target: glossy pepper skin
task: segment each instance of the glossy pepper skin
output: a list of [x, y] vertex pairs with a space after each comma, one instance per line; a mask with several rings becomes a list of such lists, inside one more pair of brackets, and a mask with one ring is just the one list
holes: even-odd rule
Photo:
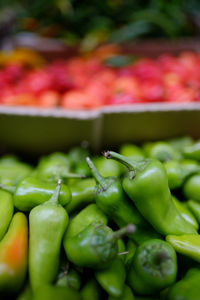
[[143, 217], [133, 205], [133, 204], [129, 202], [124, 193], [120, 179], [116, 177], [105, 177], [101, 176], [92, 162], [88, 156], [87, 158], [87, 163], [97, 183], [94, 194], [96, 203], [100, 210], [101, 210], [107, 215], [109, 219], [113, 220], [120, 228], [130, 223], [136, 224], [136, 232], [129, 236], [135, 241], [135, 242], [139, 244], [146, 240], [153, 238], [160, 237], [153, 229], [145, 220]]
[[196, 201], [192, 200], [190, 200], [187, 202], [187, 206], [196, 218], [199, 223], [200, 223], [200, 203]]
[[129, 284], [137, 294], [145, 295], [149, 295], [153, 294], [158, 291], [169, 286], [175, 282], [177, 273], [177, 262], [176, 253], [171, 245], [164, 241], [155, 239], [156, 240], [150, 240], [145, 242], [138, 247], [135, 253], [128, 275], [128, 282]]
[[145, 158], [145, 154], [143, 150], [139, 147], [133, 144], [123, 144], [120, 148], [119, 153], [122, 155], [127, 157], [132, 160], [137, 161], [144, 160]]
[[133, 162], [117, 153], [108, 150], [104, 155], [108, 158], [116, 159], [125, 165], [128, 169], [128, 176], [123, 179], [123, 187], [126, 193], [135, 204], [137, 208], [140, 212], [158, 232], [164, 235], [171, 234], [195, 234], [197, 233], [195, 229], [192, 225], [185, 221], [175, 206], [171, 198], [171, 194], [168, 185], [167, 175], [163, 165], [157, 160], [147, 160], [140, 162]]
[[177, 252], [189, 257], [193, 259], [198, 262], [200, 262], [200, 235], [170, 235], [166, 237], [167, 242], [171, 244]]
[[14, 207], [13, 202], [12, 195], [6, 191], [0, 190], [0, 240], [1, 240], [6, 232], [12, 218], [13, 214]]
[[185, 277], [179, 281], [174, 284], [169, 290], [168, 296], [167, 299], [170, 300], [199, 300], [199, 293], [200, 273], [200, 269], [190, 269], [187, 273]]
[[[15, 207], [18, 209], [22, 211], [29, 211], [36, 206], [48, 201], [53, 194], [56, 187], [56, 183], [45, 183], [41, 181], [37, 178], [31, 177], [27, 177], [19, 183], [15, 190], [13, 198]], [[62, 184], [61, 191], [59, 196], [59, 200], [60, 204], [64, 206], [68, 204], [71, 200], [71, 192], [68, 186]]]
[[188, 179], [184, 184], [182, 188], [184, 196], [188, 199], [192, 199], [200, 202], [200, 173], [198, 173], [188, 178]]
[[121, 296], [123, 293], [124, 286], [126, 277], [126, 272], [125, 267], [122, 261], [119, 257], [116, 257], [113, 261], [109, 267], [102, 270], [95, 271], [95, 277], [97, 281], [100, 285], [110, 296], [117, 297]]
[[95, 184], [95, 180], [91, 178], [85, 178], [87, 179], [83, 179], [79, 180], [72, 185], [71, 184], [70, 188], [72, 195], [72, 199], [70, 203], [66, 206], [66, 208], [69, 213], [73, 213], [74, 211], [79, 210], [88, 205], [94, 202], [94, 196]]
[[55, 286], [51, 285], [43, 285], [35, 292], [33, 297], [32, 300], [42, 300], [46, 299], [51, 300], [66, 300], [82, 300], [81, 296], [79, 292], [68, 287]]
[[27, 270], [28, 246], [28, 226], [26, 217], [22, 212], [17, 212], [13, 217], [7, 232], [4, 237], [0, 243], [0, 293], [14, 293], [19, 291], [22, 287], [24, 283]]
[[81, 285], [81, 279], [79, 274], [76, 270], [69, 266], [69, 264], [64, 264], [66, 265], [63, 265], [61, 270], [58, 275], [58, 279], [56, 281], [56, 285], [59, 286], [66, 286], [72, 288], [76, 290], [79, 290]]
[[53, 195], [50, 200], [41, 205], [38, 206], [31, 210], [29, 217], [29, 274], [31, 287], [34, 292], [41, 286], [47, 284], [52, 283], [56, 276], [58, 271], [59, 263], [60, 252], [61, 242], [68, 223], [68, 216], [66, 210], [62, 206], [58, 204], [58, 199], [60, 191], [61, 185], [60, 179]]
[[126, 234], [131, 233], [136, 229], [133, 225], [129, 225], [115, 232], [112, 231], [109, 227], [105, 225], [101, 222], [95, 222], [90, 224], [82, 231], [78, 235], [64, 239], [64, 248], [68, 259], [74, 264], [80, 267], [84, 267], [98, 269], [107, 267], [110, 263], [116, 256], [118, 252], [118, 248], [117, 239]]

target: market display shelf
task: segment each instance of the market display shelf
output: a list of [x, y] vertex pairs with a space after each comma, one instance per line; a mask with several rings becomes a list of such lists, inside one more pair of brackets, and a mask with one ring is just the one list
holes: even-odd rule
[[44, 109], [31, 107], [8, 107], [4, 106], [0, 107], [0, 146], [1, 152], [5, 152], [14, 151], [20, 154], [33, 155], [39, 155], [56, 151], [63, 151], [74, 145], [78, 145], [85, 140], [95, 152], [99, 152], [105, 147], [115, 147], [121, 143], [129, 141], [139, 143], [145, 140], [153, 140], [184, 135], [190, 135], [195, 138], [199, 138], [200, 121], [200, 103], [156, 103], [152, 104], [145, 104], [121, 106], [103, 107], [99, 109], [87, 111], [78, 111], [58, 109]]

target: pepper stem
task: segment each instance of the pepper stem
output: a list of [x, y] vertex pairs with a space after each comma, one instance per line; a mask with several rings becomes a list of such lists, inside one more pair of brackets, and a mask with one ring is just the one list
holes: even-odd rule
[[106, 151], [103, 153], [106, 158], [109, 159], [113, 159], [121, 163], [127, 167], [129, 171], [134, 171], [137, 167], [131, 160], [124, 156], [119, 154], [120, 153], [117, 153], [113, 151]]
[[86, 161], [89, 167], [94, 178], [98, 184], [101, 184], [104, 179], [99, 173], [95, 166], [89, 157], [88, 158], [87, 156]]
[[134, 224], [128, 224], [128, 225], [112, 233], [111, 238], [112, 239], [118, 239], [126, 235], [134, 233], [136, 230], [136, 228]]
[[0, 189], [4, 190], [11, 193], [12, 194], [14, 194], [16, 189], [16, 187], [12, 186], [7, 186], [3, 184], [0, 184]]
[[61, 179], [58, 179], [56, 188], [53, 194], [49, 200], [45, 202], [44, 203], [43, 205], [51, 203], [52, 204], [58, 205], [56, 204], [58, 204], [58, 200], [60, 192], [61, 186]]

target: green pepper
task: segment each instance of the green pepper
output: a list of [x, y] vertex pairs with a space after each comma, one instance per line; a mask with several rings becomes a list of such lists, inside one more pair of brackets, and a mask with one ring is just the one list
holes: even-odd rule
[[102, 176], [106, 177], [113, 176], [120, 176], [122, 172], [122, 169], [119, 163], [114, 161], [108, 161], [103, 157], [94, 157], [94, 162], [101, 175]]
[[141, 148], [133, 144], [123, 144], [120, 148], [119, 153], [122, 155], [127, 157], [132, 160], [137, 161], [145, 159], [145, 154]]
[[200, 274], [200, 270], [198, 269], [190, 269], [187, 273], [185, 277], [179, 281], [174, 284], [169, 290], [169, 291], [167, 299], [170, 300], [199, 300], [199, 290]]
[[114, 232], [108, 227], [101, 222], [95, 222], [90, 224], [83, 230], [76, 235], [72, 237], [68, 237], [64, 239], [64, 248], [68, 259], [74, 264], [80, 267], [95, 268], [93, 269], [105, 268], [116, 256], [118, 252], [117, 239], [126, 234], [132, 233], [136, 228], [132, 225], [127, 225], [126, 227]]
[[144, 150], [147, 156], [147, 157], [156, 159], [162, 162], [165, 162], [171, 160], [179, 160], [181, 159], [181, 155], [180, 152], [175, 149], [169, 144], [166, 142], [158, 141], [160, 142], [153, 142], [155, 143], [149, 142], [144, 144]]
[[89, 154], [89, 152], [87, 148], [83, 147], [73, 147], [68, 153], [69, 158], [72, 164], [72, 167], [76, 174], [83, 174], [86, 176], [90, 176], [90, 171], [87, 166], [85, 159]]
[[176, 253], [171, 245], [166, 242], [161, 240], [156, 239], [154, 240], [150, 240], [145, 242], [138, 247], [133, 258], [133, 261], [129, 270], [128, 275], [128, 282], [131, 287], [137, 294], [146, 295], [151, 295], [169, 286], [175, 282], [177, 273], [177, 262]]
[[172, 147], [178, 151], [182, 152], [184, 148], [193, 144], [193, 139], [189, 136], [181, 136], [183, 137], [174, 138], [167, 140], [167, 143], [171, 145]]
[[170, 235], [166, 236], [166, 238], [167, 242], [171, 244], [178, 253], [185, 255], [193, 259], [198, 262], [200, 262], [200, 235], [186, 234], [184, 235]]
[[64, 237], [64, 243], [67, 238], [76, 236], [77, 235], [82, 231], [89, 225], [94, 222], [96, 222], [100, 221], [104, 224], [106, 225], [107, 223], [107, 218], [103, 213], [96, 205], [97, 204], [91, 204], [89, 205], [83, 209], [73, 218], [68, 227]]
[[188, 199], [192, 199], [200, 202], [200, 174], [195, 174], [188, 179], [183, 186], [183, 192], [184, 196]]
[[164, 235], [171, 234], [193, 234], [197, 233], [195, 229], [192, 225], [185, 221], [177, 209], [171, 198], [171, 194], [168, 185], [168, 181], [166, 172], [162, 163], [157, 160], [146, 160], [139, 162], [134, 162], [134, 163], [127, 158], [117, 153], [110, 151], [105, 152], [106, 157], [118, 160], [128, 168], [128, 176], [123, 179], [123, 187], [126, 193], [135, 204], [140, 213], [141, 213], [158, 232]]
[[58, 275], [58, 280], [57, 278], [56, 285], [59, 286], [64, 286], [72, 288], [76, 290], [79, 290], [81, 285], [81, 279], [79, 274], [76, 270], [71, 267], [69, 267], [69, 264], [66, 264], [62, 266], [61, 270]]
[[97, 281], [104, 290], [110, 295], [114, 297], [120, 297], [123, 293], [124, 285], [126, 277], [126, 274], [125, 267], [122, 261], [119, 257], [116, 257], [108, 268], [101, 270], [95, 271], [95, 276]]
[[58, 199], [60, 191], [61, 185], [61, 181], [59, 180], [55, 191], [50, 200], [32, 209], [29, 216], [29, 234], [30, 238], [29, 245], [29, 273], [31, 288], [35, 291], [40, 286], [47, 284], [52, 283], [56, 276], [58, 271], [59, 261], [61, 242], [68, 223], [68, 216], [66, 210], [62, 206], [58, 204]]
[[7, 232], [3, 238], [0, 243], [0, 293], [15, 293], [19, 291], [23, 286], [25, 279], [27, 270], [28, 248], [28, 228], [27, 219], [25, 215], [21, 212], [17, 212], [13, 217]]
[[190, 211], [185, 204], [185, 203], [179, 201], [176, 197], [172, 196], [172, 200], [174, 203], [177, 209], [180, 213], [182, 217], [196, 229], [198, 230], [199, 226], [197, 221], [194, 216]]
[[74, 300], [82, 300], [80, 293], [68, 287], [57, 286], [47, 285], [44, 285], [40, 286], [36, 292], [35, 292], [32, 300], [42, 300], [46, 299], [51, 300], [69, 300], [67, 299]]
[[136, 243], [140, 243], [146, 240], [153, 238], [160, 237], [146, 222], [142, 216], [133, 205], [126, 197], [123, 191], [120, 179], [114, 176], [105, 178], [106, 177], [101, 176], [92, 162], [88, 157], [87, 162], [92, 174], [96, 180], [97, 184], [95, 188], [95, 200], [98, 207], [112, 220], [120, 227], [124, 226], [130, 223], [134, 223], [136, 226], [136, 232], [130, 236]]
[[84, 285], [80, 292], [81, 296], [82, 296], [82, 300], [101, 300], [101, 290], [98, 284], [95, 279], [91, 279]]
[[200, 223], [200, 203], [196, 201], [192, 200], [189, 200], [187, 203], [187, 205], [188, 207], [196, 218], [199, 223]]
[[133, 258], [136, 251], [137, 247], [133, 241], [129, 239], [127, 243], [127, 247], [126, 249], [127, 253], [125, 257], [125, 263], [126, 269], [129, 269]]
[[[18, 184], [14, 193], [13, 200], [14, 198], [14, 204], [16, 208], [22, 211], [29, 211], [36, 206], [45, 202], [48, 201], [53, 194], [56, 186], [56, 184], [50, 182], [46, 183], [42, 182], [38, 179], [33, 177], [27, 177]], [[66, 206], [71, 200], [71, 192], [68, 186], [62, 184], [61, 190], [59, 198], [59, 203], [60, 201], [61, 205]]]
[[121, 258], [124, 263], [126, 255], [127, 254], [126, 249], [126, 248], [125, 244], [122, 238], [120, 238], [117, 240], [118, 250], [118, 254], [120, 258]]
[[38, 172], [38, 176], [41, 180], [46, 181], [50, 181], [50, 182], [54, 181], [56, 182], [59, 178], [64, 179], [71, 177], [76, 178], [78, 178], [83, 177], [78, 174], [75, 174], [71, 173], [71, 163], [69, 158], [66, 154], [57, 152], [53, 153], [48, 156], [41, 158], [37, 167]]
[[73, 185], [70, 186], [70, 188], [72, 195], [72, 200], [66, 207], [66, 208], [69, 213], [73, 213], [74, 211], [79, 210], [93, 202], [94, 202], [94, 194], [95, 184], [95, 180], [91, 178], [86, 178], [88, 179], [84, 179], [76, 181]]
[[129, 286], [125, 285], [124, 287], [123, 294], [121, 296], [117, 297], [110, 296], [109, 295], [108, 300], [134, 300], [135, 298], [132, 291]]
[[198, 141], [194, 143], [191, 145], [187, 145], [189, 146], [184, 147], [183, 152], [184, 157], [189, 159], [193, 159], [199, 161], [200, 161], [200, 141]]
[[13, 215], [13, 212], [14, 208], [12, 196], [8, 192], [1, 190], [0, 191], [0, 240], [1, 240], [6, 232]]

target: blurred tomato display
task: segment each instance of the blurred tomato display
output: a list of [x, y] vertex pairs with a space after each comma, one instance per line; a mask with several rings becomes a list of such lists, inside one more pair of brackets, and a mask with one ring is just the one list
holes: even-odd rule
[[64, 109], [95, 109], [103, 106], [120, 105], [162, 102], [185, 102], [200, 101], [200, 54], [193, 52], [183, 52], [176, 56], [169, 54], [163, 54], [154, 59], [122, 55], [117, 47], [108, 47], [106, 52], [106, 48], [98, 49], [89, 54], [82, 56], [81, 55], [65, 59], [55, 59], [54, 61], [48, 62], [38, 54], [30, 50], [24, 49], [19, 49], [7, 54], [3, 53], [0, 54], [0, 105], [13, 106], [32, 106], [48, 108], [60, 107]]

